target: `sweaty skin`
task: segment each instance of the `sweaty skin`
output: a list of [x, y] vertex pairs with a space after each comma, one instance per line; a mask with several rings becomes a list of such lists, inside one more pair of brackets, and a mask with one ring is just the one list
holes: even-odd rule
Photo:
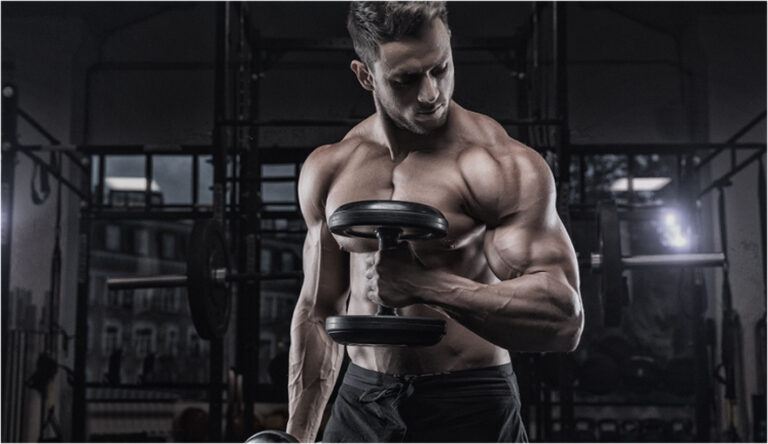
[[[344, 349], [324, 333], [325, 318], [340, 314], [375, 314], [378, 303], [397, 308], [400, 315], [445, 318], [448, 332], [437, 346], [418, 348], [349, 346], [347, 350], [353, 364], [387, 374], [412, 374], [442, 372], [501, 365], [510, 362], [509, 351], [570, 351], [576, 347], [584, 324], [575, 251], [555, 209], [555, 185], [550, 169], [538, 153], [514, 140], [491, 118], [466, 110], [453, 101], [453, 69], [448, 31], [437, 19], [417, 37], [380, 45], [380, 59], [372, 72], [360, 63], [352, 66], [362, 86], [373, 93], [378, 112], [357, 125], [340, 142], [318, 148], [305, 161], [299, 181], [299, 201], [308, 229], [303, 254], [305, 279], [292, 321], [289, 378], [289, 432], [303, 442], [315, 440], [324, 408], [339, 373]], [[422, 203], [439, 209], [449, 221], [449, 234], [441, 240], [411, 242], [396, 249], [378, 252], [376, 241], [333, 236], [326, 222], [335, 209], [351, 201], [391, 199]]]

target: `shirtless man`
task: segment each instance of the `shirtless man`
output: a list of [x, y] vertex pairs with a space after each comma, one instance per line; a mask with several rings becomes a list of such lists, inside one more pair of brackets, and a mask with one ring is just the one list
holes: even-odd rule
[[[299, 182], [300, 205], [308, 228], [303, 255], [305, 280], [292, 318], [289, 381], [289, 433], [304, 443], [314, 440], [342, 363], [344, 347], [333, 342], [324, 329], [326, 317], [342, 314], [374, 314], [377, 303], [398, 308], [401, 315], [438, 317], [447, 321], [446, 335], [436, 346], [409, 348], [348, 346], [350, 362], [322, 440], [336, 442], [449, 442], [528, 441], [519, 414], [519, 394], [508, 351], [571, 351], [577, 346], [583, 326], [577, 262], [572, 244], [555, 210], [555, 187], [551, 171], [538, 153], [509, 137], [501, 125], [490, 118], [467, 110], [453, 101], [454, 69], [445, 6], [442, 2], [353, 2], [347, 24], [359, 58], [350, 64], [361, 86], [372, 93], [377, 112], [357, 125], [339, 142], [316, 149], [304, 163]], [[418, 202], [439, 209], [449, 221], [449, 233], [445, 239], [418, 242], [378, 253], [376, 241], [332, 236], [327, 226], [328, 217], [341, 205], [355, 201], [388, 199]]]

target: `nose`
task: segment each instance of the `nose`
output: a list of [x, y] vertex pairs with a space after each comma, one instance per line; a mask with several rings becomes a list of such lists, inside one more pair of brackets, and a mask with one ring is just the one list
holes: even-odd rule
[[421, 82], [420, 88], [418, 96], [418, 101], [423, 104], [432, 104], [436, 102], [439, 96], [439, 91], [437, 85], [437, 79], [430, 75], [426, 75]]

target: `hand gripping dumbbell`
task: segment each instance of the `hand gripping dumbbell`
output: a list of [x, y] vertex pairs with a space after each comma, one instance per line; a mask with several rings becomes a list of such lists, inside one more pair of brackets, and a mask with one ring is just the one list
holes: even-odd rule
[[[372, 200], [349, 203], [341, 206], [329, 217], [328, 226], [332, 233], [341, 236], [378, 239], [379, 251], [396, 247], [400, 241], [439, 239], [447, 234], [448, 222], [441, 212], [427, 205], [401, 201]], [[408, 317], [398, 315], [395, 309], [379, 305], [376, 315], [351, 315], [327, 317], [326, 322], [326, 330], [335, 341], [347, 345], [370, 345], [407, 347], [412, 346], [429, 346], [437, 344], [446, 333], [445, 320], [431, 317]]]

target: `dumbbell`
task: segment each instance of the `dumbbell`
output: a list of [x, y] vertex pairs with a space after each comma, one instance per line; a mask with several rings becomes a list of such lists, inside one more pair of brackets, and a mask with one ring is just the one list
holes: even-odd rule
[[[334, 234], [340, 236], [373, 239], [378, 239], [379, 251], [396, 247], [400, 241], [413, 241], [443, 238], [447, 233], [448, 222], [441, 212], [427, 205], [401, 201], [372, 200], [348, 203], [338, 208], [328, 219], [329, 230]], [[399, 316], [395, 309], [379, 305], [376, 315], [357, 315], [335, 316], [326, 318], [326, 330], [334, 341], [347, 345], [369, 345], [409, 347], [414, 346], [429, 346], [437, 344], [445, 334], [445, 321], [437, 318]]]
[[281, 431], [275, 430], [264, 430], [253, 435], [244, 442], [249, 443], [298, 443], [299, 441], [293, 436], [287, 433]]

